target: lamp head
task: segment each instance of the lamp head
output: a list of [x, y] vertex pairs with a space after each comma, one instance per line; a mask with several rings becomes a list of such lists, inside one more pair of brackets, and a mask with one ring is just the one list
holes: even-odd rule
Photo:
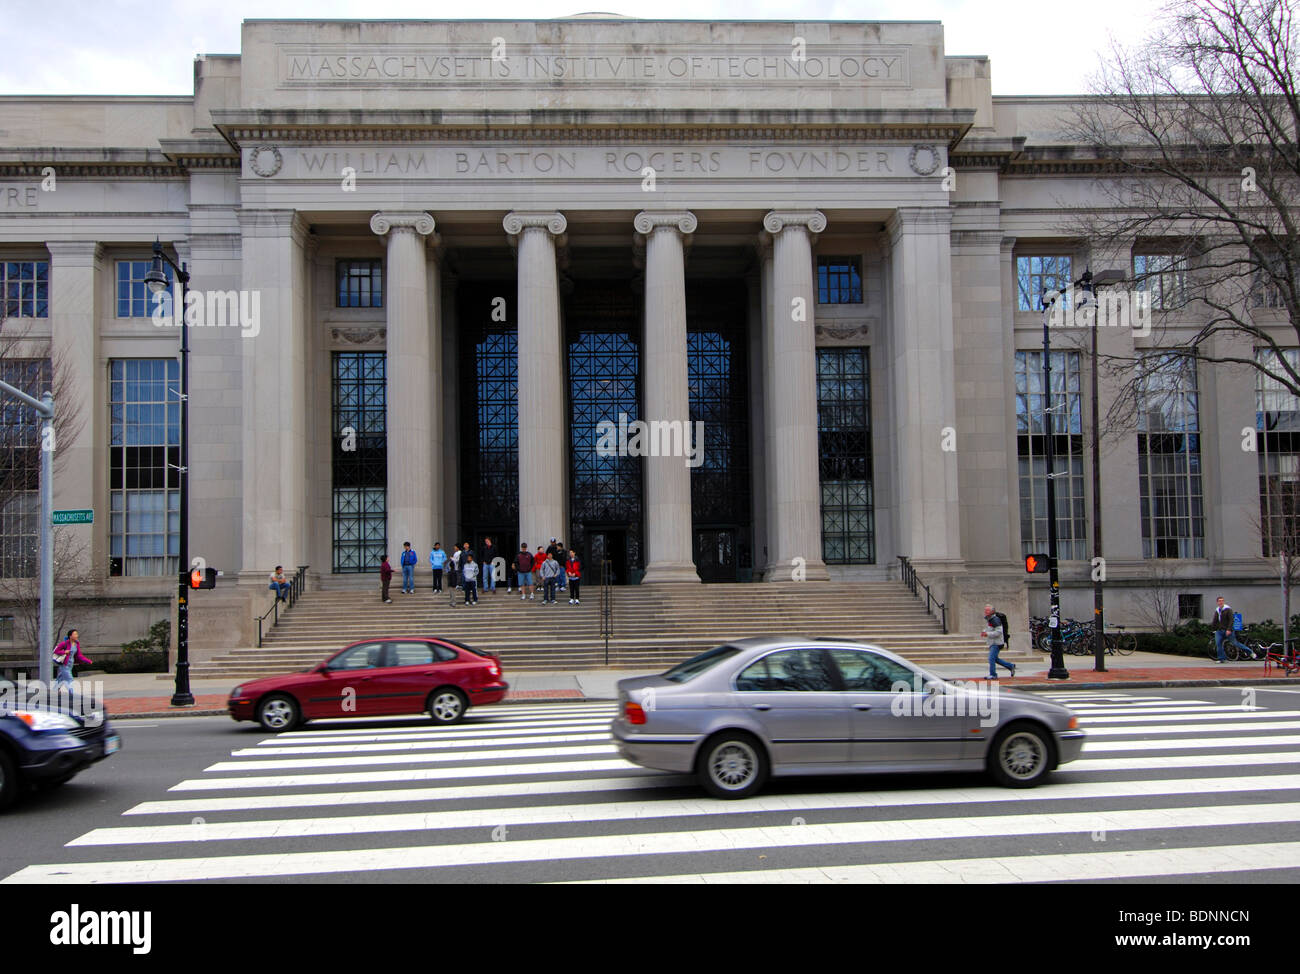
[[145, 275], [144, 282], [152, 293], [158, 294], [168, 290], [169, 282], [163, 268], [162, 251], [160, 241], [156, 239], [153, 248], [154, 254], [149, 272]]

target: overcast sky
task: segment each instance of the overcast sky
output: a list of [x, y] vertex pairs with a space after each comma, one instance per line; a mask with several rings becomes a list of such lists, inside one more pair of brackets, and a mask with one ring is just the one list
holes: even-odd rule
[[939, 20], [944, 26], [947, 55], [987, 55], [992, 59], [994, 95], [1084, 93], [1110, 35], [1128, 45], [1142, 40], [1159, 5], [1158, 0], [1092, 0], [1088, 3], [1045, 3], [1040, 0], [879, 0], [855, 3], [840, 0], [479, 0], [472, 4], [427, 0], [373, 0], [367, 3], [313, 0], [0, 0], [0, 94], [192, 94], [192, 58], [198, 53], [238, 53], [243, 19], [460, 19], [470, 12], [483, 19], [546, 19], [591, 10], [604, 10], [645, 19], [744, 20]]

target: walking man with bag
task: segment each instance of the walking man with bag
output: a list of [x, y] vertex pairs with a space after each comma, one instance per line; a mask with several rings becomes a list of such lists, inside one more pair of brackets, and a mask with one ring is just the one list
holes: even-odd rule
[[1000, 650], [1008, 645], [1009, 638], [1008, 623], [1005, 615], [995, 611], [992, 605], [985, 604], [984, 611], [986, 626], [982, 634], [988, 642], [989, 679], [999, 679], [995, 664], [1007, 668], [1014, 678], [1016, 668], [1014, 664], [1003, 661], [1000, 656]]

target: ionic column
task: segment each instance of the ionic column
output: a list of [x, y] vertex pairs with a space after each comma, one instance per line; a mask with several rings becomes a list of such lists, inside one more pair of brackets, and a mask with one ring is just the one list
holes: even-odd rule
[[565, 375], [556, 256], [557, 238], [561, 238], [568, 224], [560, 212], [513, 212], [504, 217], [503, 227], [516, 243], [518, 271], [517, 321], [518, 333], [518, 443], [520, 540], [531, 545], [550, 537], [567, 537], [564, 497], [564, 463], [567, 456], [564, 381]]
[[666, 455], [674, 451], [661, 449], [646, 457], [646, 569], [642, 584], [668, 582], [700, 582], [692, 554], [692, 520], [690, 468], [687, 464], [686, 447], [704, 448], [702, 443], [695, 443], [690, 422], [687, 359], [687, 333], [684, 268], [685, 235], [693, 233], [698, 223], [692, 212], [641, 212], [634, 218], [634, 228], [645, 238], [645, 323], [643, 352], [646, 421], [668, 423], [661, 429], [681, 430], [680, 455]]
[[827, 227], [826, 217], [818, 210], [768, 212], [763, 221], [764, 230], [773, 237], [772, 305], [766, 326], [764, 384], [768, 399], [767, 485], [774, 498], [768, 537], [768, 558], [764, 581], [789, 581], [797, 568], [807, 580], [826, 580], [829, 576], [821, 557], [821, 513], [818, 456], [817, 373], [815, 342], [815, 297], [812, 250], [815, 235]]
[[424, 212], [380, 212], [371, 217], [371, 231], [388, 238], [385, 289], [386, 316], [387, 518], [387, 551], [394, 565], [405, 540], [421, 553], [420, 568], [434, 537], [431, 500], [435, 428], [440, 439], [440, 411], [433, 395], [429, 290], [425, 238], [434, 232], [435, 220]]

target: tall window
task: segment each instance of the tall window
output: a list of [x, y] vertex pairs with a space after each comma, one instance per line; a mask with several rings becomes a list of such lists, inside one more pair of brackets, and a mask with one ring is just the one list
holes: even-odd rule
[[383, 283], [382, 260], [374, 259], [350, 259], [336, 261], [337, 293], [336, 303], [338, 307], [351, 308], [383, 308]]
[[1059, 290], [1065, 293], [1062, 301], [1068, 302], [1068, 291], [1072, 284], [1070, 256], [1021, 256], [1016, 259], [1017, 275], [1018, 309], [1022, 311], [1037, 311], [1042, 309], [1042, 292], [1049, 290]]
[[818, 304], [863, 304], [860, 258], [856, 256], [818, 256], [817, 261], [818, 289]]
[[[0, 578], [31, 577], [37, 573], [39, 510], [40, 432], [41, 421], [35, 410], [7, 396], [0, 398]], [[0, 379], [37, 398], [51, 386], [50, 361], [41, 359], [0, 359]]]
[[823, 559], [827, 564], [875, 564], [874, 509], [869, 397], [869, 353], [867, 348], [818, 348], [818, 410]]
[[152, 265], [150, 260], [121, 260], [116, 262], [116, 316], [122, 318], [152, 317], [156, 308], [161, 304], [163, 317], [170, 319], [172, 310], [172, 297], [171, 292], [172, 272], [170, 267], [164, 263], [163, 270], [168, 282], [168, 289], [156, 295], [150, 291], [144, 280]]
[[1187, 257], [1180, 255], [1164, 254], [1134, 255], [1133, 262], [1137, 289], [1150, 293], [1150, 306], [1152, 310], [1170, 310], [1180, 308], [1186, 300]]
[[[474, 436], [478, 451], [463, 450], [462, 499], [467, 516], [464, 520], [478, 529], [502, 534], [512, 532], [518, 525], [518, 340], [513, 325], [507, 330], [492, 329], [491, 323], [480, 320], [483, 328], [472, 345], [472, 373], [463, 376], [463, 382], [473, 376], [475, 399], [461, 404], [465, 433]], [[532, 546], [536, 540], [523, 539]]]
[[41, 260], [15, 261], [0, 261], [0, 292], [4, 298], [4, 318], [48, 318], [49, 280], [49, 262]]
[[[1300, 399], [1278, 380], [1259, 371], [1257, 375], [1257, 412], [1256, 417], [1262, 554], [1267, 557], [1280, 553], [1300, 554]], [[1256, 354], [1261, 366], [1276, 374], [1284, 370], [1273, 349], [1259, 349]], [[1281, 354], [1291, 369], [1300, 369], [1300, 349], [1284, 349]]]
[[1199, 443], [1198, 397], [1195, 359], [1178, 353], [1160, 352], [1144, 355], [1139, 363], [1138, 386], [1138, 449], [1143, 547], [1144, 558], [1199, 558], [1204, 556], [1204, 526], [1202, 476]]
[[[1062, 559], [1087, 559], [1087, 522], [1085, 510], [1082, 417], [1080, 386], [1080, 355], [1076, 352], [1052, 352], [1051, 377], [1052, 440], [1058, 557]], [[1047, 476], [1047, 428], [1044, 421], [1043, 353], [1020, 351], [1016, 353], [1016, 403], [1021, 537], [1023, 555], [1046, 550], [1048, 533]]]
[[[336, 573], [377, 572], [381, 558], [386, 552], [386, 487], [387, 479], [386, 422], [386, 358], [384, 352], [334, 352], [332, 366], [332, 570]], [[419, 540], [431, 545], [430, 538]]]
[[110, 361], [110, 574], [116, 576], [173, 575], [179, 571], [179, 455], [180, 433], [179, 363], [174, 359], [115, 359]]

